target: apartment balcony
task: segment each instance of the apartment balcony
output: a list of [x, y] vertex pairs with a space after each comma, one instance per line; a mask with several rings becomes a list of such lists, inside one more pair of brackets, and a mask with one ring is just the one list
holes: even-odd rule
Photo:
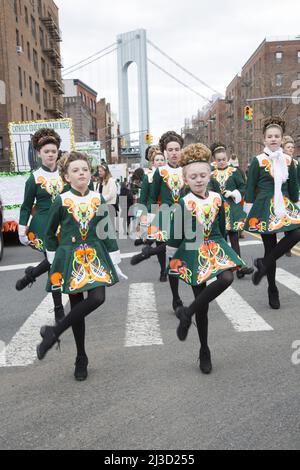
[[46, 17], [41, 17], [40, 20], [43, 23], [47, 30], [52, 40], [54, 40], [56, 42], [61, 42], [62, 40], [62, 35], [60, 30], [54, 19], [50, 16]]

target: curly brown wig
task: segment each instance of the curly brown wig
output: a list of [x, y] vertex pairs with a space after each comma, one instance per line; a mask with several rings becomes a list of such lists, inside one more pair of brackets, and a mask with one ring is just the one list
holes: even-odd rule
[[280, 129], [282, 133], [282, 136], [285, 132], [286, 126], [284, 119], [279, 116], [275, 116], [273, 117], [269, 117], [264, 120], [263, 127], [263, 135], [265, 135], [267, 130], [270, 128], [275, 127]]
[[212, 153], [212, 156], [214, 156], [218, 153], [223, 152], [225, 152], [227, 148], [225, 147], [227, 146], [222, 143], [218, 142], [216, 142], [211, 145], [210, 149]]
[[210, 163], [211, 157], [212, 156], [211, 152], [209, 148], [203, 144], [199, 143], [195, 143], [197, 144], [191, 144], [183, 149], [181, 153], [180, 164], [183, 168], [189, 164], [199, 162]]
[[160, 147], [157, 145], [153, 145], [155, 146], [150, 147], [148, 154], [148, 158], [149, 162], [153, 163], [154, 159], [156, 156], [157, 155], [162, 155], [162, 153]]
[[174, 131], [168, 131], [162, 135], [159, 141], [159, 143], [160, 149], [163, 154], [167, 147], [167, 145], [171, 142], [175, 142], [179, 144], [181, 148], [183, 147], [184, 143], [184, 139], [178, 134]]
[[91, 171], [91, 167], [89, 159], [87, 155], [79, 152], [75, 152], [66, 153], [66, 154], [62, 156], [58, 162], [58, 166], [59, 172], [63, 180], [66, 182], [65, 175], [67, 174], [70, 164], [75, 161], [81, 160], [85, 161], [88, 165], [88, 166]]
[[49, 144], [55, 144], [59, 150], [61, 143], [61, 138], [59, 134], [53, 129], [49, 128], [42, 128], [35, 133], [32, 138], [32, 144], [34, 148], [36, 151], [40, 151], [42, 147]]

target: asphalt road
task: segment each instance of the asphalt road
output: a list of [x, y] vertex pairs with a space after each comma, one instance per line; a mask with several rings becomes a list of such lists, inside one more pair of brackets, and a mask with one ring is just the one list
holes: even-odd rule
[[[169, 285], [158, 282], [159, 272], [157, 260], [153, 258], [135, 267], [131, 266], [127, 257], [123, 260], [121, 268], [130, 278], [107, 290], [107, 302], [87, 319], [87, 350], [90, 362], [88, 381], [78, 384], [73, 378], [75, 351], [72, 335], [69, 331], [63, 336], [61, 354], [53, 348], [42, 362], [36, 361], [24, 367], [9, 367], [4, 363], [0, 369], [0, 402], [1, 410], [0, 449], [104, 449], [125, 450], [141, 449], [152, 450], [239, 449], [300, 449], [299, 401], [300, 365], [296, 359], [300, 357], [293, 348], [298, 340], [300, 350], [299, 261], [300, 249], [290, 258], [285, 257], [277, 264], [282, 270], [282, 281], [279, 285], [282, 308], [277, 311], [269, 309], [266, 294], [266, 284], [254, 287], [249, 279], [235, 280], [232, 297], [232, 314], [239, 314], [234, 295], [243, 301], [269, 328], [241, 332], [216, 301], [210, 306], [209, 343], [212, 352], [213, 372], [208, 376], [202, 375], [198, 367], [199, 343], [196, 328], [192, 327], [186, 342], [180, 344], [175, 333], [178, 321], [172, 312]], [[21, 293], [16, 292], [14, 285], [22, 270], [8, 270], [11, 266], [40, 261], [40, 255], [11, 241], [5, 248], [4, 257], [0, 265], [0, 340], [9, 347], [32, 314], [38, 310], [46, 295], [44, 277]], [[156, 305], [157, 323], [152, 342], [137, 346], [127, 346], [128, 330], [136, 326], [130, 315], [148, 312], [142, 299], [153, 292], [154, 310]], [[243, 256], [249, 263], [262, 252], [262, 245], [243, 246]], [[182, 298], [187, 305], [192, 299], [191, 289], [181, 283]], [[131, 241], [122, 241], [120, 245], [122, 254], [136, 251]], [[134, 299], [132, 292], [141, 292], [140, 299]], [[257, 240], [248, 236], [245, 241]], [[22, 336], [18, 344], [22, 350]]]

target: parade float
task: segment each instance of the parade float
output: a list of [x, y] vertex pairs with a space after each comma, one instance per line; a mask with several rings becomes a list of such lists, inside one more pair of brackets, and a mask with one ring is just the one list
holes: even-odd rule
[[31, 144], [31, 138], [36, 131], [42, 128], [53, 128], [62, 137], [61, 151], [64, 153], [75, 149], [75, 146], [72, 119], [61, 119], [57, 120], [52, 120], [21, 122], [13, 122], [9, 123], [9, 130], [11, 149], [11, 163], [10, 165], [11, 171], [0, 172], [0, 194], [2, 202], [3, 224], [3, 232], [12, 232], [17, 231], [20, 211], [24, 195], [25, 184], [31, 172], [40, 166], [38, 157]]

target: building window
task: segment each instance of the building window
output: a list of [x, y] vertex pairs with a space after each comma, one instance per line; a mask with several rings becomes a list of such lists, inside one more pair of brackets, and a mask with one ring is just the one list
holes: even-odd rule
[[27, 105], [25, 109], [26, 115], [26, 121], [28, 121], [28, 109]]
[[4, 155], [3, 148], [3, 137], [0, 137], [0, 159], [3, 159]]
[[47, 106], [47, 92], [44, 88], [43, 91], [43, 101], [44, 107], [46, 110]]
[[297, 56], [297, 62], [300, 63], [300, 51], [298, 51]]
[[14, 0], [14, 12], [16, 16], [18, 15], [17, 2], [17, 0]]
[[34, 112], [35, 111], [31, 110], [31, 120], [34, 120]]
[[41, 120], [41, 116], [38, 112], [37, 115], [37, 120]]
[[24, 84], [24, 89], [26, 89], [26, 73], [24, 70], [23, 74]]
[[31, 96], [33, 93], [33, 86], [32, 79], [33, 78], [29, 77], [29, 86]]
[[26, 6], [25, 6], [25, 21], [28, 26], [29, 24], [28, 9]]
[[34, 48], [33, 50], [33, 59], [34, 67], [37, 73], [38, 73], [38, 57], [37, 52]]
[[31, 55], [30, 44], [31, 43], [27, 42], [27, 52], [28, 60], [31, 61]]
[[281, 73], [277, 74], [276, 75], [276, 86], [278, 87], [283, 86], [283, 74]]
[[281, 64], [283, 59], [283, 53], [281, 52], [276, 52], [275, 55], [275, 60], [277, 64]]
[[42, 4], [41, 0], [38, 0], [38, 12], [41, 17], [42, 15]]
[[19, 46], [20, 46], [20, 38], [19, 31], [17, 28], [16, 33], [16, 45]]
[[22, 103], [21, 106], [21, 121], [22, 121], [26, 120], [24, 118], [24, 107]]
[[47, 77], [46, 76], [46, 63], [44, 59], [42, 57], [41, 62], [41, 70], [43, 78]]
[[40, 104], [40, 88], [38, 83], [36, 81], [35, 83], [35, 98], [38, 104], [39, 102]]
[[43, 50], [45, 48], [44, 33], [43, 29], [41, 28], [39, 28], [40, 36], [40, 44]]
[[33, 37], [36, 39], [36, 23], [35, 19], [31, 14], [31, 28]]
[[22, 95], [23, 86], [22, 85], [22, 72], [20, 67], [18, 67], [19, 81], [19, 89]]

